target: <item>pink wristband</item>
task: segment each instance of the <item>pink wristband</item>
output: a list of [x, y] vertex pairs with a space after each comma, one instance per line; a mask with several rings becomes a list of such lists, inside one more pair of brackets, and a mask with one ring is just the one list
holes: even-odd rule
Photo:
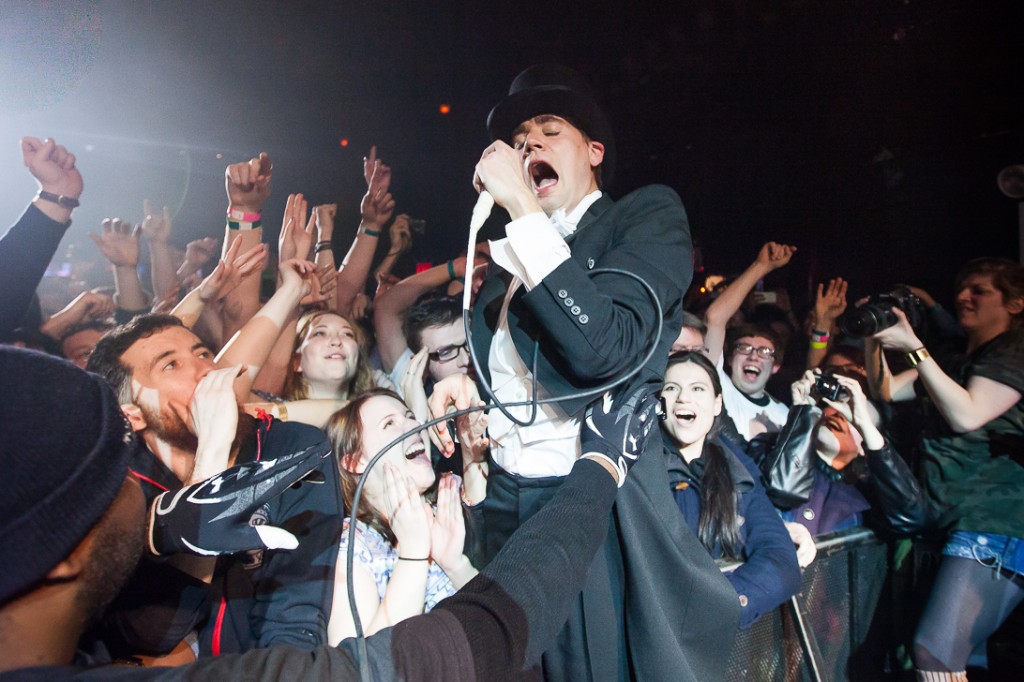
[[227, 216], [231, 221], [248, 222], [253, 223], [261, 220], [261, 213], [250, 213], [242, 210], [229, 207], [227, 212]]

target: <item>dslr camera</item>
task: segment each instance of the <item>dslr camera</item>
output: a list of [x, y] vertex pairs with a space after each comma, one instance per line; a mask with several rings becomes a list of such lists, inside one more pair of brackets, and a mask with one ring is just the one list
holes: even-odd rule
[[904, 312], [912, 328], [919, 329], [925, 317], [924, 307], [919, 298], [906, 287], [900, 287], [891, 292], [873, 296], [863, 305], [849, 311], [844, 315], [840, 325], [843, 332], [853, 338], [864, 338], [896, 324], [898, 319], [891, 309], [895, 307]]

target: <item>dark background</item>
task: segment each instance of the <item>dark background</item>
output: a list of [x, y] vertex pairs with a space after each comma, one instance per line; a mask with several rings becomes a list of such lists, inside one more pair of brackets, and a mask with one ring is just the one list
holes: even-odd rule
[[440, 262], [461, 248], [474, 195], [470, 183], [474, 163], [486, 144], [485, 117], [519, 70], [539, 61], [562, 61], [584, 73], [596, 85], [615, 127], [619, 153], [613, 196], [650, 182], [668, 183], [681, 195], [710, 272], [742, 270], [768, 238], [799, 246], [793, 265], [779, 275], [799, 300], [821, 278], [838, 275], [850, 278], [854, 297], [902, 280], [920, 284], [948, 302], [953, 272], [975, 254], [1017, 257], [1018, 205], [996, 187], [996, 173], [1006, 165], [1024, 163], [1023, 3], [938, 0], [615, 3], [445, 2], [29, 2], [6, 0], [0, 4], [0, 209], [11, 223], [35, 189], [21, 163], [17, 140], [21, 135], [52, 136], [77, 153], [87, 189], [66, 242], [84, 252], [95, 251], [84, 235], [108, 215], [140, 220], [143, 197], [173, 206], [178, 242], [222, 232], [223, 167], [265, 149], [275, 160], [274, 194], [266, 209], [267, 239], [274, 239], [286, 193], [301, 190], [314, 202], [339, 201], [339, 251], [354, 232], [362, 192], [361, 159], [372, 143], [393, 169], [398, 210], [427, 220], [427, 235], [400, 267], [408, 272], [417, 260]]

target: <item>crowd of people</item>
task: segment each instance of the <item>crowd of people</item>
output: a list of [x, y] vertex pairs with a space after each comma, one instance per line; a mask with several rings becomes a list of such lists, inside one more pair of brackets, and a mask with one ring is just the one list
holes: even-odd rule
[[[747, 268], [703, 296], [694, 296], [690, 231], [681, 201], [667, 186], [647, 186], [614, 200], [601, 188], [614, 171], [614, 135], [588, 84], [568, 68], [545, 65], [524, 70], [487, 119], [493, 143], [482, 153], [472, 181], [509, 214], [504, 236], [402, 280], [390, 272], [415, 237], [390, 192], [392, 170], [372, 150], [362, 164], [366, 187], [352, 244], [334, 242], [337, 207], [289, 194], [275, 249], [262, 236], [275, 167], [267, 153], [227, 166], [225, 233], [175, 248], [171, 213], [144, 202], [142, 222], [106, 219], [92, 238], [113, 272], [113, 283], [40, 305], [44, 276], [84, 191], [74, 154], [51, 139], [22, 138], [23, 158], [40, 191], [0, 243], [0, 366], [12, 403], [0, 409], [0, 460], [6, 472], [0, 512], [0, 679], [152, 679], [353, 679], [362, 665], [378, 679], [721, 680], [735, 635], [797, 594], [821, 536], [865, 525], [884, 538], [914, 537], [918, 552], [941, 557], [911, 647], [918, 680], [965, 680], [968, 662], [1024, 598], [1024, 267], [995, 256], [968, 261], [954, 280], [955, 315], [914, 286], [853, 302], [841, 277], [819, 284], [810, 310], [799, 320], [787, 292], [763, 284], [798, 254], [796, 246], [768, 242]], [[139, 276], [142, 248], [148, 249], [148, 284]], [[260, 290], [266, 269], [276, 273], [272, 291]]]

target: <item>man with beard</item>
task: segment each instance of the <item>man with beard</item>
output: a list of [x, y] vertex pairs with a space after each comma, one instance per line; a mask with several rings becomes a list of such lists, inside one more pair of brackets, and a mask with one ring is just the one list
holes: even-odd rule
[[[321, 466], [322, 484], [302, 483], [256, 511], [249, 523], [282, 526], [303, 540], [295, 551], [256, 551], [218, 559], [177, 555], [166, 561], [145, 561], [96, 634], [113, 656], [165, 653], [176, 645], [192, 630], [199, 627], [198, 651], [204, 655], [238, 652], [282, 642], [308, 650], [324, 642], [342, 517], [336, 470], [326, 459]], [[213, 352], [174, 316], [143, 315], [103, 336], [90, 358], [87, 369], [102, 375], [113, 388], [139, 443], [129, 463], [150, 503], [160, 493], [203, 480], [236, 464], [271, 458], [316, 446], [331, 449], [323, 433], [310, 426], [267, 419], [257, 421], [240, 411], [233, 387], [242, 367], [215, 368]]]

